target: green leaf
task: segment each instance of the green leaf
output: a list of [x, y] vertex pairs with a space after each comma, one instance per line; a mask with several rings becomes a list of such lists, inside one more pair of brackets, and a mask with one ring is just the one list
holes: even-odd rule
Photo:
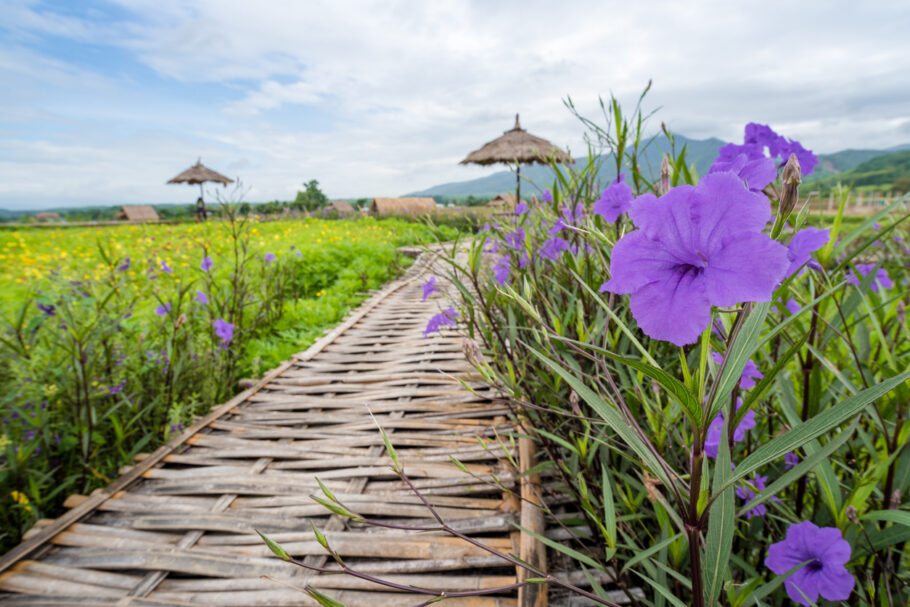
[[[733, 485], [727, 485], [726, 481], [732, 475], [728, 440], [721, 440], [714, 469], [714, 474], [712, 488], [715, 500], [709, 514], [708, 530], [705, 539], [705, 546], [703, 575], [704, 579], [704, 596], [706, 605], [713, 605], [720, 593], [724, 583], [732, 549], [735, 525], [735, 508]], [[725, 422], [723, 435], [726, 430]], [[694, 487], [689, 491], [695, 491]]]
[[590, 557], [551, 539], [545, 537], [527, 529], [518, 524], [513, 522], [513, 526], [534, 537], [551, 548], [573, 559], [600, 571], [605, 571], [604, 567], [596, 561]]
[[728, 482], [733, 483], [791, 451], [820, 436], [861, 412], [875, 400], [910, 378], [910, 370], [883, 381], [851, 397], [815, 416], [806, 422], [775, 438], [759, 448], [752, 454], [742, 461]]
[[554, 371], [568, 383], [608, 424], [645, 463], [656, 476], [667, 486], [672, 486], [672, 480], [667, 477], [652, 447], [645, 443], [630, 427], [624, 418], [611, 406], [580, 380], [565, 369], [532, 347], [528, 346], [529, 351]]
[[605, 356], [610, 359], [632, 368], [655, 380], [669, 395], [679, 402], [694, 424], [699, 425], [702, 417], [702, 408], [697, 399], [682, 382], [658, 367], [616, 354], [605, 349], [591, 344], [585, 344], [586, 347]]
[[612, 492], [611, 479], [605, 466], [602, 470], [603, 504], [603, 525], [607, 531], [609, 548], [615, 548], [616, 536], [616, 523], [615, 506]]
[[620, 572], [621, 573], [633, 567], [640, 562], [646, 559], [657, 552], [668, 546], [679, 539], [684, 537], [683, 533], [680, 532], [668, 538], [667, 538], [643, 551], [636, 553], [634, 557], [625, 562]]
[[805, 333], [800, 340], [795, 343], [784, 353], [778, 357], [776, 363], [754, 387], [747, 392], [743, 399], [743, 406], [736, 412], [735, 423], [737, 427], [754, 403], [759, 402], [763, 399], [774, 383], [776, 377], [803, 345], [808, 337], [808, 333]]
[[361, 520], [361, 517], [351, 512], [343, 506], [338, 503], [332, 502], [315, 496], [311, 496], [312, 499], [326, 508], [335, 514], [341, 516], [357, 521]]
[[854, 423], [835, 438], [779, 477], [751, 500], [737, 513], [737, 517], [743, 516], [747, 512], [768, 499], [804, 475], [810, 472], [820, 463], [825, 461], [833, 453], [850, 439], [857, 424], [856, 420]]
[[866, 513], [860, 518], [863, 520], [873, 520], [891, 522], [907, 527], [910, 527], [910, 511], [902, 510], [879, 510]]
[[322, 481], [317, 477], [315, 479], [323, 493], [333, 502], [337, 502], [338, 500], [334, 495]]
[[327, 540], [324, 535], [315, 525], [316, 524], [311, 523], [311, 526], [318, 542], [325, 550], [331, 552], [331, 550], [328, 544]]
[[758, 347], [758, 340], [771, 304], [767, 302], [755, 303], [724, 359], [720, 376], [712, 391], [708, 414], [702, 424], [710, 423], [727, 400], [729, 395], [739, 382], [743, 371], [749, 359]]
[[304, 589], [307, 594], [323, 607], [345, 607], [344, 604], [323, 594], [311, 586], [307, 585]]
[[278, 544], [262, 533], [256, 529], [257, 534], [261, 537], [273, 554], [286, 561], [290, 561], [291, 559], [290, 555]]

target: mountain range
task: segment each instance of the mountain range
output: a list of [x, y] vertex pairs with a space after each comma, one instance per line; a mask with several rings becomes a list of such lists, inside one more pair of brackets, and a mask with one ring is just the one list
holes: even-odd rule
[[[507, 169], [476, 179], [442, 184], [408, 194], [404, 196], [433, 196], [456, 199], [472, 196], [479, 198], [492, 197], [498, 194], [513, 191], [515, 187], [515, 174]], [[870, 160], [904, 150], [910, 150], [910, 143], [881, 150], [849, 149], [830, 154], [819, 154], [819, 163], [812, 175], [805, 177], [803, 181], [806, 185], [849, 171]], [[706, 174], [717, 155], [718, 151], [726, 142], [716, 138], [698, 140], [675, 135], [677, 154], [685, 145], [687, 160], [700, 176]], [[670, 149], [667, 139], [659, 136], [645, 151], [642, 156], [643, 173], [650, 181], [658, 178], [662, 158]], [[542, 165], [522, 165], [522, 176], [542, 189], [553, 183], [555, 176], [552, 168]], [[601, 183], [607, 183], [616, 177], [615, 163], [611, 156], [602, 159], [598, 176]], [[586, 159], [575, 159], [575, 168], [581, 168]], [[523, 181], [523, 191], [532, 192], [534, 188]]]

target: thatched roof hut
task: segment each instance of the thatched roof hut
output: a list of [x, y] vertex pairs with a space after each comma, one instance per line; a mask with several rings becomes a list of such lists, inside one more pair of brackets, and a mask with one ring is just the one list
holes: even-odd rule
[[326, 213], [336, 213], [343, 216], [355, 214], [358, 211], [346, 200], [337, 200], [329, 203], [324, 209]]
[[59, 214], [55, 212], [42, 212], [35, 215], [35, 220], [38, 222], [56, 222], [62, 220]]
[[153, 207], [149, 205], [122, 205], [121, 212], [117, 214], [117, 219], [124, 219], [131, 222], [158, 222], [159, 216]]
[[550, 142], [529, 133], [520, 127], [518, 114], [517, 114], [514, 127], [498, 138], [485, 144], [480, 148], [470, 153], [460, 164], [471, 164], [487, 165], [506, 162], [531, 163], [546, 163], [551, 157], [561, 163], [571, 163], [572, 159], [567, 153]]
[[371, 201], [369, 212], [373, 215], [408, 214], [425, 214], [437, 210], [437, 206], [435, 202], [432, 198], [424, 197], [408, 197], [404, 198], [375, 198]]
[[499, 209], [514, 209], [516, 206], [516, 199], [514, 194], [499, 194], [488, 202], [486, 206], [489, 207]]
[[201, 184], [205, 182], [217, 182], [226, 185], [235, 181], [227, 177], [202, 165], [200, 159], [196, 164], [168, 181], [167, 184], [178, 183]]

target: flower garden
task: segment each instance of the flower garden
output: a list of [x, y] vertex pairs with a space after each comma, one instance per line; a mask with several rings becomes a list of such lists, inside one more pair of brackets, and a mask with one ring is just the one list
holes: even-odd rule
[[0, 552], [15, 544], [36, 519], [57, 515], [64, 497], [106, 485], [137, 453], [155, 448], [193, 419], [238, 392], [238, 379], [256, 377], [302, 349], [339, 321], [365, 295], [402, 271], [410, 261], [398, 254], [397, 247], [453, 237], [454, 230], [393, 219], [258, 221], [241, 218], [230, 205], [228, 221], [178, 225], [130, 225], [94, 228], [0, 230], [0, 376]]
[[[640, 113], [627, 119], [613, 103], [608, 128], [591, 126], [594, 138], [616, 153], [618, 179], [604, 188], [596, 184], [597, 157], [578, 170], [562, 170], [539, 202], [518, 205], [515, 214], [487, 224], [464, 263], [450, 257], [450, 276], [464, 299], [431, 319], [427, 333], [462, 322], [470, 338], [485, 345], [483, 356], [469, 340], [465, 350], [487, 381], [503, 390], [524, 432], [535, 440], [549, 495], [571, 503], [578, 514], [567, 518], [549, 510], [571, 539], [546, 544], [590, 572], [615, 572], [628, 602], [640, 605], [910, 605], [910, 424], [910, 327], [907, 322], [910, 226], [906, 197], [849, 227], [844, 220], [845, 191], [836, 217], [810, 216], [798, 184], [817, 162], [812, 151], [760, 124], [747, 124], [743, 143], [723, 147], [709, 174], [699, 177], [686, 166], [684, 151], [665, 160], [659, 180], [649, 181], [635, 162], [642, 144]], [[599, 604], [613, 605], [594, 581]]]

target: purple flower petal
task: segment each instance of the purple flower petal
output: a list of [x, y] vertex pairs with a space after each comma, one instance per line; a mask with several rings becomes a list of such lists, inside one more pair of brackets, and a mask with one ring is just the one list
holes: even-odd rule
[[507, 255], [500, 258], [493, 269], [494, 278], [500, 286], [504, 286], [509, 279], [511, 267], [510, 260], [510, 256]]
[[768, 301], [787, 264], [785, 247], [760, 233], [770, 218], [770, 204], [765, 196], [748, 190], [740, 179], [730, 173], [714, 173], [704, 177], [697, 187], [685, 186], [674, 188], [659, 199], [650, 194], [639, 197], [632, 204], [630, 215], [639, 230], [626, 235], [615, 245], [611, 258], [611, 280], [604, 284], [604, 289], [617, 293], [632, 293], [631, 309], [642, 330], [651, 337], [682, 345], [694, 342], [709, 322], [712, 305], [727, 306], [742, 301]]
[[614, 182], [602, 192], [600, 199], [593, 205], [593, 212], [600, 215], [607, 221], [611, 223], [616, 221], [621, 214], [628, 212], [634, 199], [633, 189], [624, 183], [618, 182]]
[[201, 290], [197, 290], [196, 292], [197, 294], [195, 298], [196, 301], [206, 306], [209, 302], [207, 295], [202, 291]]
[[203, 271], [208, 272], [213, 266], [213, 259], [209, 256], [205, 256], [201, 262], [200, 267]]
[[422, 301], [426, 301], [427, 298], [435, 292], [439, 292], [439, 289], [435, 286], [436, 282], [436, 277], [431, 275], [425, 284], [424, 282], [423, 289], [423, 296]]
[[785, 540], [773, 544], [769, 547], [765, 565], [776, 574], [781, 575], [798, 565], [807, 562], [803, 567], [789, 577], [784, 583], [788, 596], [797, 603], [808, 606], [812, 602], [817, 601], [819, 595], [826, 599], [833, 601], [848, 599], [856, 582], [844, 566], [850, 559], [851, 550], [849, 543], [845, 541], [839, 529], [835, 528], [819, 528], [810, 521], [789, 525]]
[[633, 315], [642, 331], [652, 338], [670, 342], [680, 346], [694, 342], [700, 334], [709, 324], [711, 317], [711, 304], [705, 294], [705, 287], [703, 279], [691, 273], [687, 274], [667, 272], [661, 280], [650, 283], [638, 289], [630, 297], [630, 307]]
[[830, 233], [828, 228], [822, 229], [811, 227], [800, 230], [794, 235], [787, 248], [787, 253], [789, 264], [788, 268], [785, 276], [789, 276], [811, 260], [811, 253], [820, 249], [830, 240]]

